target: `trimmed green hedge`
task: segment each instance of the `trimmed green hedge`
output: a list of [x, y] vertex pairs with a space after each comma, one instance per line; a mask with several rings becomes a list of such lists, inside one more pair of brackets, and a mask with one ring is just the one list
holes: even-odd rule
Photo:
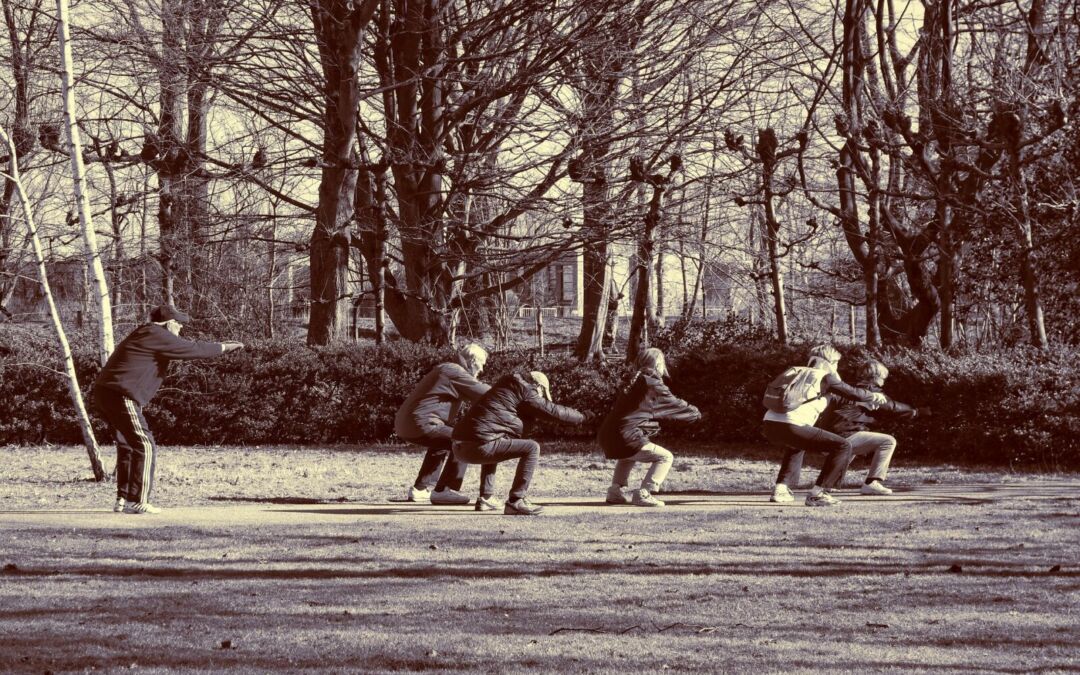
[[[400, 341], [383, 347], [342, 346], [314, 349], [300, 345], [266, 342], [215, 360], [174, 363], [171, 376], [145, 413], [162, 443], [231, 444], [331, 444], [381, 441], [392, 437], [393, 413], [417, 380], [433, 365], [451, 356], [449, 351]], [[900, 438], [902, 456], [1044, 468], [1080, 468], [1080, 378], [1076, 352], [1061, 348], [1043, 352], [1023, 348], [1002, 353], [949, 355], [936, 350], [887, 352], [876, 355], [891, 369], [885, 392], [905, 403], [933, 408], [933, 415], [884, 429]], [[712, 441], [765, 444], [757, 431], [763, 411], [759, 399], [769, 380], [786, 366], [804, 361], [806, 346], [781, 346], [737, 324], [719, 323], [675, 326], [657, 341], [668, 352], [674, 392], [701, 407], [705, 419], [699, 424], [666, 428], [665, 435]], [[79, 437], [53, 342], [47, 336], [0, 331], [0, 443], [79, 443]], [[489, 382], [517, 367], [547, 371], [556, 401], [584, 410], [607, 411], [627, 371], [619, 362], [584, 366], [568, 356], [511, 351], [493, 354], [483, 378]], [[87, 389], [97, 370], [87, 345], [75, 341], [80, 380]], [[595, 430], [545, 424], [535, 431], [539, 436], [588, 439]], [[846, 351], [840, 372], [851, 383], [855, 365], [867, 355], [859, 348]], [[95, 426], [103, 439], [106, 431], [98, 419]]]

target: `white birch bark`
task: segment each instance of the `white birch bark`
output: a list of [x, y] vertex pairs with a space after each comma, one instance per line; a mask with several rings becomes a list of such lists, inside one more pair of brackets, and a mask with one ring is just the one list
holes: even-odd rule
[[81, 392], [69, 343], [61, 322], [48, 280], [44, 255], [30, 203], [21, 182], [14, 143], [4, 129], [0, 126], [0, 139], [8, 148], [10, 160], [10, 173], [5, 176], [12, 181], [20, 203], [22, 207], [39, 273], [40, 282], [62, 353], [69, 391], [76, 413], [85, 446], [87, 450], [95, 480], [102, 481], [106, 476], [99, 450]]
[[68, 2], [64, 0], [57, 0], [58, 31], [62, 62], [61, 75], [68, 143], [75, 197], [84, 240], [86, 263], [91, 277], [93, 302], [97, 315], [99, 361], [103, 367], [114, 347], [111, 302], [106, 279], [98, 248], [86, 185], [81, 143], [75, 112], [75, 100], [73, 86], [73, 66], [71, 53]]

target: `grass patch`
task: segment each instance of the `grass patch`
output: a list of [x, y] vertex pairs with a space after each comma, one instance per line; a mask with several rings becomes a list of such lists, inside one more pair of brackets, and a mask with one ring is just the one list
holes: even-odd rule
[[[671, 499], [717, 500], [714, 504], [648, 509], [597, 506], [555, 508], [541, 518], [510, 518], [463, 509], [410, 506], [400, 510], [367, 504], [402, 494], [419, 465], [420, 453], [407, 449], [169, 448], [162, 449], [157, 502], [170, 510], [160, 518], [111, 514], [111, 486], [91, 483], [79, 448], [1, 448], [0, 583], [0, 672], [116, 671], [136, 668], [141, 672], [688, 672], [857, 671], [1074, 672], [1080, 668], [1078, 534], [1080, 491], [1075, 475], [1053, 477], [900, 466], [889, 481], [927, 499], [851, 500], [834, 510], [768, 504], [765, 500], [776, 462], [677, 452]], [[535, 499], [577, 497], [600, 502], [612, 467], [598, 456], [547, 448], [532, 492]], [[500, 490], [508, 487], [511, 469], [500, 470]], [[971, 499], [935, 497], [971, 492]], [[475, 467], [465, 483], [475, 489]]]

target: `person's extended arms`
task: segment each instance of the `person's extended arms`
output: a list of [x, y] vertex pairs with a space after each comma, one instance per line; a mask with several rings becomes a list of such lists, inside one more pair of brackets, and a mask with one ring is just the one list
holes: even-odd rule
[[823, 395], [835, 394], [854, 401], [871, 404], [878, 406], [883, 405], [889, 400], [882, 394], [846, 384], [835, 374], [829, 373], [822, 380], [821, 391]]
[[569, 424], [580, 425], [591, 419], [589, 416], [569, 407], [556, 404], [534, 394], [525, 399], [522, 404], [534, 417], [541, 417]]
[[675, 396], [663, 381], [654, 383], [652, 393], [654, 397], [652, 409], [652, 415], [654, 419], [675, 421], [694, 422], [701, 418], [701, 414], [697, 407]]
[[164, 330], [151, 332], [146, 345], [155, 352], [171, 359], [179, 360], [211, 358], [242, 348], [244, 343], [236, 342], [204, 342], [187, 340]]

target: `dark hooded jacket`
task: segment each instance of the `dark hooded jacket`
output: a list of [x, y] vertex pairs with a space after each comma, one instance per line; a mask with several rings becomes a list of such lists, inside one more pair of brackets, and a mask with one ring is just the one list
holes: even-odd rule
[[170, 361], [218, 357], [224, 353], [223, 343], [214, 342], [196, 342], [176, 336], [164, 327], [153, 322], [138, 327], [117, 346], [95, 380], [94, 387], [114, 390], [144, 407], [160, 388], [167, 373]]
[[[816, 425], [846, 438], [858, 432], [865, 431], [887, 419], [909, 419], [917, 416], [917, 411], [909, 405], [889, 399], [882, 405], [872, 410], [864, 404], [831, 392], [827, 394], [828, 407]], [[871, 383], [859, 383], [858, 387], [869, 392], [882, 393], [881, 388]]]
[[443, 363], [433, 368], [416, 386], [397, 412], [395, 418], [395, 433], [404, 440], [420, 439], [434, 427], [448, 424], [455, 419], [458, 409], [463, 401], [474, 403], [491, 387], [481, 382], [464, 367], [457, 363]]
[[525, 419], [547, 419], [572, 424], [581, 424], [586, 419], [583, 414], [571, 408], [555, 404], [539, 395], [535, 383], [527, 374], [513, 373], [501, 378], [478, 402], [473, 405], [454, 428], [452, 438], [457, 441], [483, 443], [504, 438], [521, 438]]
[[630, 387], [618, 396], [614, 405], [602, 423], [596, 438], [608, 459], [623, 459], [634, 455], [649, 443], [648, 434], [659, 420], [684, 421], [690, 422], [700, 420], [701, 414], [696, 407], [674, 396], [661, 377], [655, 370], [648, 369], [640, 372]]

